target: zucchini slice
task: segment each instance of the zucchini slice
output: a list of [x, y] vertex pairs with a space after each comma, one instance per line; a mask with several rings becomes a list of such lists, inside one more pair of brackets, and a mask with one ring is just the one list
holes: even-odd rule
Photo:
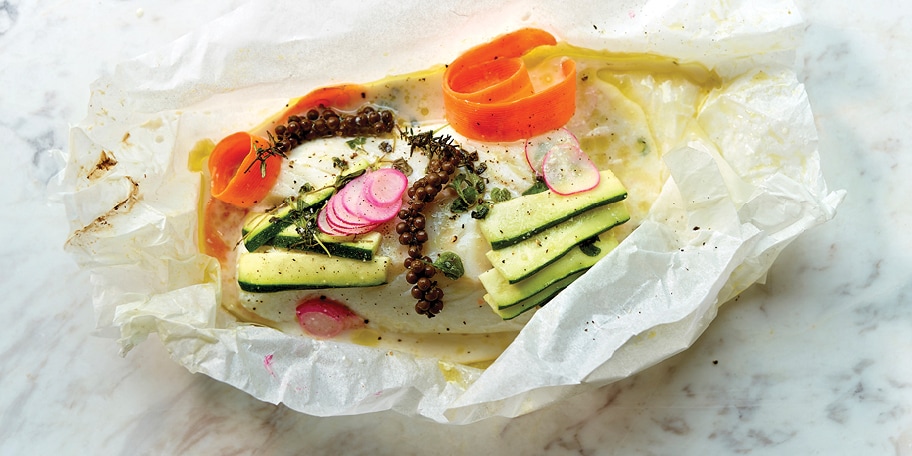
[[364, 261], [371, 260], [378, 250], [382, 240], [382, 235], [378, 232], [372, 232], [361, 235], [341, 236], [334, 236], [319, 232], [316, 237], [322, 245], [304, 245], [300, 236], [296, 230], [296, 226], [291, 225], [279, 232], [269, 244], [279, 248], [308, 251]]
[[606, 239], [600, 239], [592, 245], [600, 250], [597, 255], [592, 256], [585, 254], [580, 248], [575, 248], [538, 272], [521, 281], [512, 284], [496, 269], [491, 269], [479, 275], [480, 280], [487, 291], [485, 298], [491, 306], [501, 309], [515, 305], [521, 301], [534, 295], [553, 284], [579, 272], [585, 271], [606, 255], [619, 244], [613, 236], [601, 236]]
[[509, 307], [500, 308], [488, 301], [489, 295], [485, 295], [484, 298], [491, 306], [495, 313], [505, 320], [513, 319], [521, 314], [538, 306], [544, 305], [583, 274], [585, 272], [578, 272], [556, 282], [550, 285], [541, 291]]
[[374, 257], [371, 261], [366, 261], [337, 257], [331, 257], [317, 252], [277, 251], [245, 253], [238, 256], [237, 279], [241, 289], [245, 291], [262, 293], [289, 290], [353, 287], [366, 287], [382, 285], [388, 282], [388, 268], [391, 260], [386, 257]]
[[297, 208], [305, 208], [324, 203], [333, 193], [333, 188], [327, 188], [304, 194], [302, 203], [285, 204], [271, 211], [264, 213], [257, 213], [250, 216], [244, 224], [242, 230], [245, 247], [248, 251], [254, 251], [263, 245], [269, 245], [278, 234], [293, 224], [292, 211]]
[[[243, 227], [243, 239], [246, 249], [252, 252], [264, 245], [270, 245], [276, 236], [294, 223], [293, 214], [294, 209], [304, 209], [314, 206], [325, 204], [335, 191], [334, 187], [330, 186], [304, 194], [290, 204], [287, 203], [265, 213], [254, 214], [248, 218]], [[340, 175], [346, 176], [364, 172], [371, 164], [366, 160], [361, 159], [356, 161]]]
[[499, 272], [511, 283], [516, 283], [533, 275], [561, 257], [583, 241], [606, 231], [629, 220], [630, 216], [625, 204], [622, 202], [610, 204], [595, 208], [518, 243], [498, 250], [490, 250], [486, 255], [495, 269]]
[[624, 200], [628, 196], [624, 186], [610, 170], [600, 171], [600, 183], [594, 188], [585, 192], [564, 196], [548, 191], [525, 196], [494, 204], [487, 215], [479, 224], [482, 234], [495, 251], [518, 243], [590, 209]]

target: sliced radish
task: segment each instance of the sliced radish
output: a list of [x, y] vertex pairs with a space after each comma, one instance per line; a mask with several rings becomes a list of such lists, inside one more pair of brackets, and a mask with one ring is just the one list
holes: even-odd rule
[[377, 206], [386, 206], [401, 201], [402, 195], [406, 190], [408, 185], [408, 180], [404, 173], [394, 168], [383, 168], [366, 175], [364, 185], [365, 196], [368, 201]]
[[344, 199], [338, 198], [334, 200], [331, 198], [326, 207], [327, 217], [329, 222], [338, 230], [347, 230], [349, 234], [361, 234], [372, 230], [377, 227], [379, 223], [360, 217], [346, 210], [343, 204]]
[[340, 236], [365, 233], [372, 230], [377, 226], [364, 222], [345, 220], [340, 218], [335, 209], [335, 205], [331, 201], [322, 209], [318, 215], [317, 222], [318, 226], [324, 233], [332, 235]]
[[296, 307], [296, 317], [303, 330], [309, 335], [320, 338], [333, 338], [345, 330], [364, 326], [364, 319], [356, 314], [344, 304], [321, 297], [305, 299]]
[[402, 205], [402, 196], [408, 184], [407, 179], [400, 171], [393, 169], [383, 169], [361, 175], [351, 181], [330, 198], [318, 217], [318, 227], [328, 234], [362, 234], [373, 230], [395, 217]]
[[335, 236], [343, 236], [348, 235], [348, 233], [339, 228], [328, 220], [328, 211], [325, 207], [317, 214], [317, 226], [323, 233]]
[[401, 207], [401, 201], [387, 206], [376, 206], [372, 205], [361, 195], [347, 193], [342, 195], [334, 201], [334, 210], [338, 219], [345, 223], [352, 225], [357, 225], [378, 224], [383, 223], [395, 217]]
[[[544, 158], [551, 146], [550, 141], [540, 141], [536, 139], [526, 140], [525, 147], [525, 155], [526, 161], [536, 175], [542, 175], [542, 165], [544, 161]], [[545, 138], [544, 136], [537, 138]]]
[[336, 209], [341, 218], [350, 218], [346, 215], [351, 214], [355, 218], [362, 218], [363, 214], [371, 212], [373, 206], [364, 198], [364, 180], [359, 178], [350, 182], [337, 193], [334, 197], [337, 202]]
[[[380, 223], [385, 222], [395, 217], [401, 207], [401, 199], [394, 200], [391, 204], [379, 205], [373, 204], [369, 201], [364, 192], [358, 192], [353, 190], [342, 192], [337, 200], [340, 204], [342, 209], [337, 206], [336, 210], [342, 219], [363, 221], [366, 223]], [[366, 192], [366, 186], [360, 186]]]
[[560, 144], [553, 147], [547, 152], [544, 158], [542, 168], [544, 180], [549, 189], [555, 193], [563, 195], [568, 195], [592, 189], [600, 183], [600, 173], [595, 165], [577, 144], [575, 148], [567, 144]]
[[579, 144], [577, 139], [570, 131], [565, 128], [561, 128], [526, 140], [524, 148], [526, 161], [538, 177], [543, 175], [543, 165], [546, 154], [554, 147], [565, 145], [579, 148]]
[[401, 208], [401, 203], [397, 203], [389, 206], [361, 208], [366, 212], [356, 212], [354, 215], [369, 223], [379, 224], [390, 220], [395, 217]]

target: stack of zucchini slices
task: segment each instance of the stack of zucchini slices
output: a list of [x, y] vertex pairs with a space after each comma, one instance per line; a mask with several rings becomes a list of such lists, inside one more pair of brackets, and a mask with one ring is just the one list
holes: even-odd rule
[[549, 190], [494, 204], [485, 219], [481, 220], [481, 232], [492, 247], [487, 256], [493, 267], [479, 276], [487, 293], [484, 298], [496, 313], [505, 320], [514, 318], [526, 311], [546, 303], [617, 246], [617, 241], [608, 230], [629, 220], [629, 213], [624, 202], [628, 193], [623, 185], [611, 171], [601, 171], [599, 184], [591, 190], [571, 195], [560, 195]]
[[[242, 290], [257, 293], [310, 289], [378, 286], [388, 282], [389, 257], [376, 256], [383, 236], [378, 232], [347, 236], [331, 236], [316, 230], [312, 231], [315, 242], [304, 242], [298, 224], [302, 213], [309, 211], [313, 214], [323, 208], [336, 189], [329, 187], [304, 193], [269, 212], [254, 214], [247, 219], [243, 228], [243, 239], [246, 250], [239, 255], [237, 268], [238, 282]], [[343, 175], [362, 172], [368, 167], [366, 161], [346, 171]]]

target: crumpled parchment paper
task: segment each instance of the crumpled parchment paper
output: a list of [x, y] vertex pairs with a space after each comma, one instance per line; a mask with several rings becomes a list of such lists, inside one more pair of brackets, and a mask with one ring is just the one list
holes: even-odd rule
[[[713, 319], [719, 306], [752, 284], [762, 280], [777, 255], [802, 232], [833, 217], [844, 193], [829, 191], [820, 172], [814, 122], [806, 95], [790, 66], [803, 23], [797, 8], [789, 1], [688, 2], [679, 0], [522, 2], [399, 1], [347, 2], [254, 1], [165, 48], [124, 63], [94, 84], [88, 117], [72, 129], [68, 165], [58, 181], [74, 233], [66, 247], [91, 274], [98, 330], [118, 338], [124, 352], [155, 332], [176, 362], [271, 402], [313, 415], [346, 415], [390, 409], [442, 422], [467, 423], [493, 416], [518, 416], [568, 395], [624, 378], [689, 347]], [[691, 140], [668, 152], [663, 158], [671, 174], [646, 220], [612, 253], [537, 314], [501, 356], [485, 370], [374, 348], [288, 335], [269, 328], [238, 323], [219, 308], [218, 263], [198, 253], [196, 246], [199, 176], [187, 170], [187, 150], [201, 137], [217, 138], [253, 126], [293, 98], [319, 86], [343, 82], [366, 82], [449, 62], [467, 48], [521, 27], [540, 27], [577, 46], [621, 52], [654, 53], [702, 63], [724, 77], [727, 83], [711, 95], [697, 116], [711, 134], [709, 140]]]

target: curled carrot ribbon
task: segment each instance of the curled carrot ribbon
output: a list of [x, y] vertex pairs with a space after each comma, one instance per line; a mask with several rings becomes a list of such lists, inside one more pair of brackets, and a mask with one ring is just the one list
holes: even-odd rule
[[269, 156], [265, 158], [264, 166], [257, 166], [257, 149], [270, 147], [266, 139], [246, 132], [239, 132], [228, 136], [219, 142], [211, 153], [208, 166], [211, 176], [211, 194], [215, 199], [240, 207], [247, 208], [253, 206], [264, 198], [277, 180], [280, 170], [281, 156]]
[[561, 127], [567, 123], [575, 111], [576, 85], [576, 63], [566, 58], [561, 65], [561, 80], [539, 92], [534, 91], [527, 68], [521, 57], [536, 47], [557, 44], [556, 39], [549, 33], [538, 29], [526, 28], [504, 35], [492, 41], [469, 50], [452, 62], [445, 72], [443, 85], [444, 103], [447, 120], [456, 131], [470, 139], [490, 141], [512, 141], [532, 137]]

